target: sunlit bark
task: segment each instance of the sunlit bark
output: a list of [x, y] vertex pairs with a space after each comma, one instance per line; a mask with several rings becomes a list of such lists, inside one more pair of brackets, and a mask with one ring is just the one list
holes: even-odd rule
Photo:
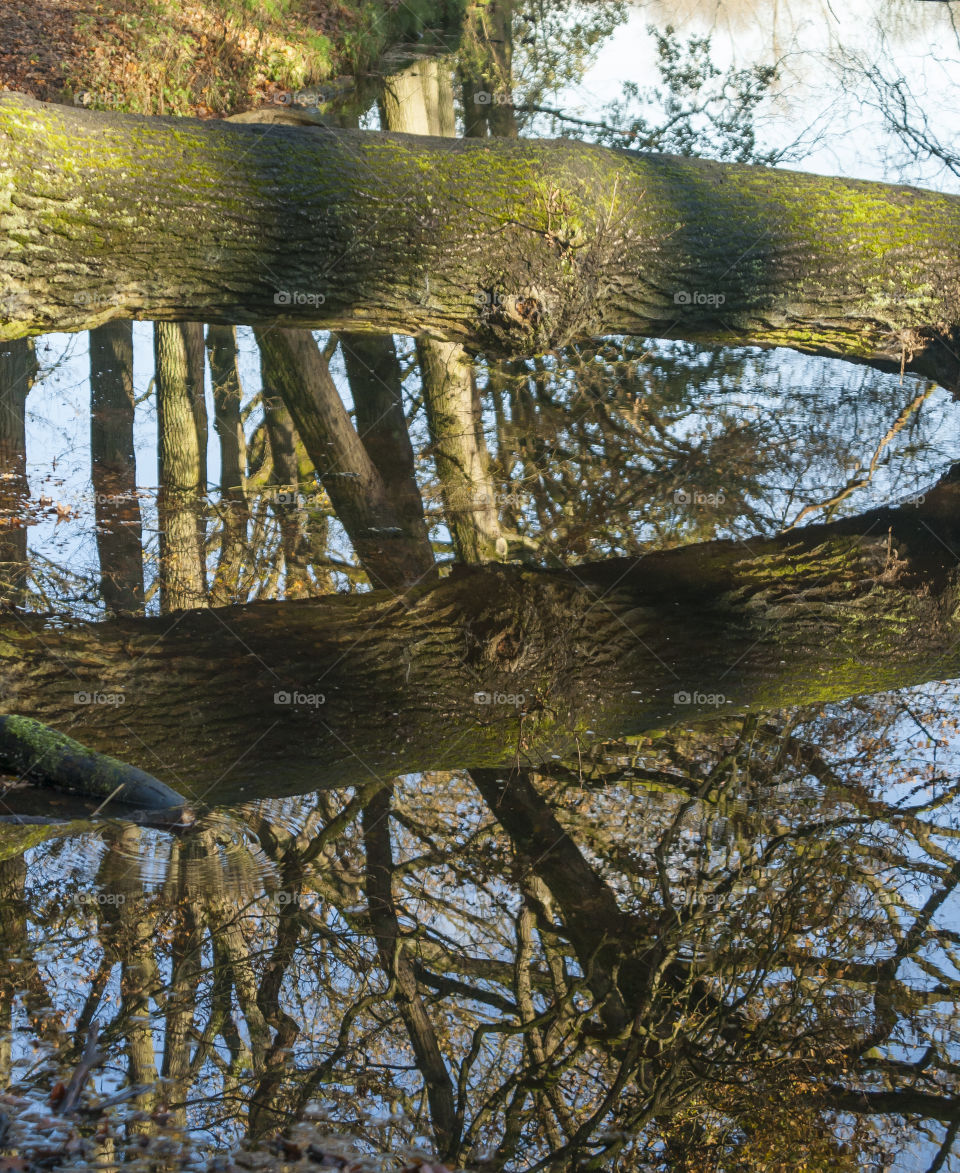
[[539, 353], [588, 335], [630, 333], [712, 342], [780, 346], [925, 374], [952, 387], [958, 382], [960, 196], [695, 158], [632, 154], [571, 142], [425, 138], [279, 125], [266, 134], [256, 125], [93, 112], [6, 95], [0, 99], [0, 163], [8, 180], [0, 197], [3, 273], [0, 289], [0, 337], [88, 328], [118, 316], [426, 334], [502, 355]]
[[201, 460], [191, 371], [196, 359], [190, 360], [189, 332], [180, 323], [156, 322], [155, 327], [155, 347], [158, 436], [160, 551], [160, 578], [161, 606], [164, 611], [175, 611], [204, 605], [206, 596], [204, 553], [201, 537], [200, 520], [204, 494]]

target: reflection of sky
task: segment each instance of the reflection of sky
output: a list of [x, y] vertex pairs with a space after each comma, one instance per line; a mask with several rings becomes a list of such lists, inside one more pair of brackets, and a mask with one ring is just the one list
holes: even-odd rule
[[758, 116], [761, 146], [781, 148], [801, 139], [807, 149], [788, 166], [807, 171], [891, 182], [910, 182], [960, 192], [960, 179], [942, 173], [939, 165], [912, 163], [904, 175], [886, 154], [887, 141], [879, 115], [865, 104], [870, 88], [861, 83], [846, 94], [841, 90], [839, 62], [843, 52], [859, 54], [867, 62], [880, 65], [887, 76], [905, 75], [942, 143], [955, 143], [960, 132], [960, 41], [949, 4], [906, 0], [843, 0], [843, 4], [808, 0], [738, 0], [734, 3], [679, 0], [633, 7], [628, 21], [602, 49], [582, 85], [563, 99], [568, 112], [596, 118], [601, 107], [619, 96], [622, 83], [630, 80], [646, 88], [658, 77], [648, 25], [672, 23], [680, 37], [711, 34], [712, 57], [719, 68], [781, 63], [777, 101]]

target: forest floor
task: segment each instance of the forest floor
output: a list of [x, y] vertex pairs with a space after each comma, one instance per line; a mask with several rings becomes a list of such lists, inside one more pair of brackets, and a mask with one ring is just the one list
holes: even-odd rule
[[422, 0], [199, 0], [184, 4], [177, 0], [0, 0], [0, 90], [15, 90], [45, 101], [67, 101], [95, 108], [208, 117], [226, 116], [279, 98], [284, 93], [362, 71], [393, 42], [417, 35], [425, 22], [448, 5]]

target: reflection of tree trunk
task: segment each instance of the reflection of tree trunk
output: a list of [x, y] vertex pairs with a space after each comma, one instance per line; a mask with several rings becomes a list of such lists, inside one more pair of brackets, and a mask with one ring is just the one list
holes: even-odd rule
[[390, 822], [391, 789], [386, 788], [367, 802], [362, 815], [366, 861], [366, 886], [370, 919], [377, 942], [381, 966], [391, 982], [392, 995], [407, 1032], [417, 1065], [424, 1080], [436, 1142], [441, 1155], [445, 1155], [455, 1146], [459, 1133], [451, 1079], [437, 1041], [435, 1029], [419, 991], [411, 959], [405, 950], [393, 895], [394, 863], [392, 853]]
[[486, 0], [468, 6], [459, 55], [459, 69], [467, 137], [516, 137], [518, 132], [513, 105], [512, 82], [512, 32], [513, 0]]
[[188, 331], [177, 323], [157, 322], [155, 326], [155, 348], [160, 486], [158, 507], [160, 523], [160, 572], [161, 610], [172, 611], [201, 606], [205, 603], [204, 559], [198, 529], [198, 514], [202, 500], [201, 463], [189, 360]]
[[[960, 547], [960, 486], [949, 480], [929, 492], [924, 502], [743, 543], [718, 541], [555, 571], [470, 567], [398, 598], [388, 592], [235, 608], [227, 632], [218, 616], [199, 611], [178, 620], [132, 619], [60, 629], [42, 626], [43, 653], [33, 631], [43, 621], [4, 623], [0, 645], [0, 687], [8, 709], [68, 727], [94, 748], [156, 768], [146, 744], [191, 782], [219, 779], [208, 801], [356, 783], [366, 768], [390, 776], [415, 770], [503, 765], [523, 753], [532, 765], [554, 753], [576, 759], [578, 740], [620, 738], [681, 723], [884, 691], [960, 674], [960, 620], [955, 611], [956, 570], [950, 550]], [[75, 689], [126, 692], [121, 731], [107, 705], [74, 705]], [[295, 701], [293, 691], [325, 699]], [[277, 690], [290, 695], [274, 705]]]
[[134, 614], [142, 612], [144, 596], [141, 513], [137, 494], [134, 443], [134, 408], [132, 323], [114, 322], [96, 328], [90, 332], [91, 422], [91, 471], [95, 506], [96, 536], [101, 572], [101, 587], [106, 605], [111, 612]]
[[339, 337], [354, 404], [357, 431], [392, 500], [405, 528], [410, 532], [422, 531], [424, 524], [423, 504], [415, 474], [414, 454], [407, 427], [403, 404], [401, 369], [392, 337], [344, 333]]
[[23, 513], [29, 495], [26, 468], [25, 400], [38, 372], [33, 340], [18, 340], [0, 345], [0, 605], [17, 606], [23, 603], [28, 570], [27, 553], [27, 530]]
[[27, 870], [25, 858], [21, 855], [0, 861], [0, 957], [4, 961], [0, 968], [0, 1084], [5, 1087], [9, 1086], [11, 1075], [11, 1052], [13, 1003], [17, 990], [21, 988], [21, 978], [16, 966], [9, 964], [8, 958], [23, 957], [27, 954], [27, 917], [24, 893]]
[[199, 482], [201, 489], [201, 496], [205, 496], [207, 485], [207, 452], [208, 424], [205, 393], [205, 366], [206, 360], [203, 324], [198, 322], [181, 323], [186, 350], [187, 362], [187, 386], [197, 439]]
[[507, 553], [506, 543], [501, 533], [487, 450], [482, 438], [474, 387], [473, 365], [460, 345], [420, 338], [417, 346], [434, 457], [444, 506], [444, 516], [450, 529], [458, 558], [468, 562], [493, 561]]
[[211, 587], [211, 604], [217, 606], [241, 601], [240, 580], [246, 548], [246, 538], [249, 512], [245, 488], [246, 466], [246, 445], [240, 409], [242, 396], [237, 361], [235, 327], [209, 326], [207, 338], [214, 406], [214, 423], [219, 441], [221, 473], [220, 478], [221, 540], [217, 569]]
[[[121, 1005], [119, 1013], [129, 1061], [128, 1076], [130, 1085], [154, 1085], [157, 1079], [151, 1001], [160, 994], [161, 984], [154, 953], [156, 920], [145, 907], [147, 898], [138, 868], [130, 864], [141, 857], [144, 851], [141, 828], [126, 826], [109, 835], [109, 850], [101, 861], [98, 878], [102, 891], [115, 899], [102, 905], [100, 910], [105, 922], [103, 934], [104, 947], [111, 950], [121, 967], [120, 986]], [[138, 1097], [135, 1102], [138, 1109], [150, 1111], [157, 1103], [157, 1092], [153, 1090]]]
[[257, 334], [270, 386], [281, 394], [316, 470], [366, 572], [375, 585], [398, 589], [420, 581], [433, 565], [433, 555], [423, 526], [404, 524], [383, 481], [360, 439], [310, 332], [278, 329]]
[[169, 887], [174, 916], [170, 950], [171, 970], [164, 997], [165, 1029], [161, 1076], [172, 1083], [165, 1093], [166, 1100], [176, 1105], [172, 1112], [173, 1120], [182, 1127], [186, 1124], [186, 1110], [182, 1103], [187, 1097], [191, 1055], [191, 1042], [194, 1036], [198, 988], [202, 972], [203, 925], [195, 892], [189, 892], [189, 864], [202, 849], [195, 840], [187, 839], [183, 845], [175, 843], [171, 851]]
[[[624, 1003], [615, 976], [624, 955], [626, 943], [643, 949], [619, 907], [614, 893], [583, 856], [578, 847], [531, 784], [526, 771], [473, 770], [470, 775], [492, 813], [501, 824], [529, 869], [543, 880], [560, 909], [563, 924], [599, 1005], [606, 1027], [614, 1033], [622, 1031], [630, 1021], [630, 1011]], [[651, 942], [649, 950], [652, 965], [656, 960]]]
[[[264, 1019], [277, 1033], [265, 1057], [263, 1071], [250, 1105], [249, 1132], [256, 1137], [283, 1123], [283, 1092], [289, 1081], [288, 1055], [300, 1032], [300, 1023], [281, 1006], [281, 994], [284, 983], [288, 978], [305, 925], [297, 904], [291, 901], [280, 906], [275, 945], [264, 972], [257, 995], [257, 1002]], [[291, 894], [301, 892], [302, 868], [295, 852], [281, 863], [282, 890]]]
[[307, 478], [301, 460], [302, 444], [297, 435], [292, 418], [283, 400], [271, 381], [273, 369], [261, 353], [262, 397], [266, 430], [271, 454], [271, 483], [274, 487], [271, 497], [271, 507], [279, 523], [284, 560], [284, 597], [289, 599], [303, 597], [332, 590], [332, 581], [328, 571], [321, 568], [314, 571], [319, 589], [312, 591], [309, 568], [312, 560], [319, 561], [326, 555], [329, 525], [324, 509], [315, 504], [308, 505], [303, 501], [302, 490], [317, 483], [313, 472]]
[[[472, 363], [461, 345], [422, 337], [417, 340], [417, 351], [433, 451], [446, 518], [459, 559], [471, 562], [491, 561], [507, 552], [501, 535], [487, 453], [479, 423]], [[453, 133], [452, 90], [444, 94], [450, 108], [442, 104], [439, 84], [440, 70], [449, 78], [446, 65], [433, 60], [431, 70], [424, 63], [385, 80], [381, 111], [387, 130], [416, 134], [439, 134], [441, 123]]]

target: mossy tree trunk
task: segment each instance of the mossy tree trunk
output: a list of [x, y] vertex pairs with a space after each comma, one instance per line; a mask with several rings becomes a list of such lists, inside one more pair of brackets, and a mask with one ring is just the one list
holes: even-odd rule
[[155, 327], [155, 352], [158, 437], [160, 552], [160, 598], [162, 611], [173, 611], [202, 606], [207, 601], [204, 550], [201, 538], [201, 523], [204, 495], [189, 353], [189, 334], [180, 323], [156, 322]]
[[27, 546], [27, 528], [24, 508], [30, 496], [26, 470], [26, 436], [25, 407], [27, 395], [36, 377], [38, 366], [32, 340], [21, 339], [0, 345], [0, 605], [17, 606], [23, 603], [28, 571]]
[[[6, 708], [72, 732], [81, 742], [157, 773], [159, 757], [178, 792], [194, 785], [207, 801], [231, 801], [339, 785], [424, 769], [499, 767], [522, 755], [528, 764], [575, 756], [582, 741], [623, 739], [652, 729], [786, 706], [826, 702], [960, 675], [956, 550], [960, 545], [960, 489], [950, 480], [929, 493], [924, 503], [744, 543], [719, 541], [555, 571], [473, 566], [399, 595], [386, 591], [233, 608], [227, 622], [214, 612], [56, 628], [41, 619], [13, 619], [0, 628], [0, 688]], [[75, 690], [125, 693], [122, 723], [108, 705], [75, 705]]]
[[91, 476], [94, 493], [94, 509], [103, 598], [108, 609], [119, 614], [142, 613], [144, 602], [141, 511], [137, 493], [134, 436], [133, 339], [131, 323], [119, 321], [106, 324], [90, 331], [91, 437]]
[[960, 196], [746, 165], [617, 151], [566, 141], [446, 139], [279, 125], [266, 134], [256, 125], [93, 112], [6, 95], [0, 98], [0, 338], [89, 328], [117, 317], [330, 328], [428, 335], [505, 357], [542, 352], [589, 335], [624, 333], [683, 338], [698, 342], [779, 346], [917, 372], [952, 387], [960, 383]]

